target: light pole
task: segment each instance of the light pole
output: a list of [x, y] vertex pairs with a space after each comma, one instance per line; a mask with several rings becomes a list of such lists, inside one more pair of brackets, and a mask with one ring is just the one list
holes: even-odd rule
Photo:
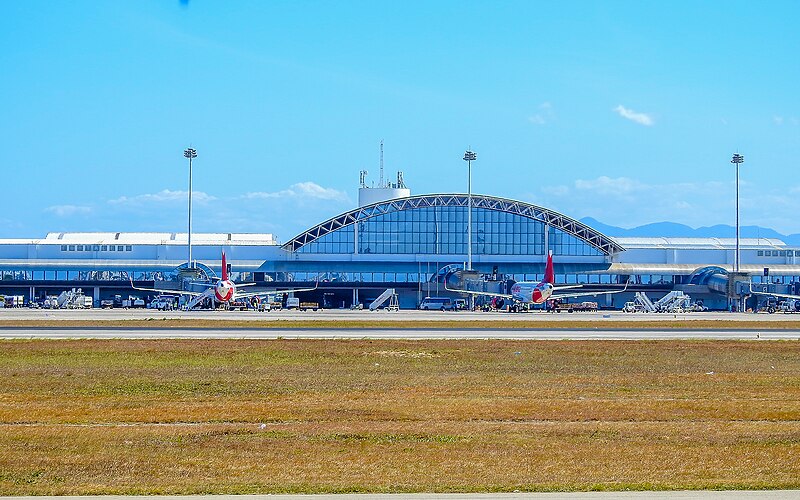
[[[471, 162], [477, 159], [476, 153], [468, 149], [465, 153], [463, 158], [468, 164], [468, 204], [467, 241], [468, 252], [467, 269], [471, 271], [472, 269], [472, 208], [471, 185]], [[475, 301], [474, 294], [470, 294], [470, 311], [474, 310], [475, 306]]]
[[467, 150], [464, 155], [463, 160], [467, 161], [468, 165], [468, 213], [467, 232], [468, 240], [467, 245], [468, 253], [467, 270], [472, 270], [472, 218], [471, 211], [472, 207], [471, 186], [471, 162], [477, 159], [476, 153], [469, 150]]
[[731, 163], [736, 164], [736, 241], [735, 254], [734, 271], [738, 273], [740, 270], [740, 233], [739, 210], [739, 165], [744, 162], [744, 156], [737, 153], [735, 153], [732, 158]]
[[184, 156], [189, 159], [189, 180], [188, 203], [188, 267], [193, 269], [192, 256], [192, 247], [191, 243], [192, 227], [192, 160], [197, 157], [197, 153], [195, 149], [191, 148], [187, 148], [184, 152]]

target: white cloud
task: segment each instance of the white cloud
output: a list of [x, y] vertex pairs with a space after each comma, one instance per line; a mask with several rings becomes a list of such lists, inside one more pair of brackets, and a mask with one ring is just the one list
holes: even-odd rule
[[546, 124], [546, 121], [544, 117], [540, 114], [536, 114], [529, 117], [528, 118], [529, 122], [530, 122], [536, 125], [542, 125]]
[[349, 197], [345, 192], [330, 188], [323, 187], [313, 182], [308, 181], [294, 184], [287, 189], [274, 192], [250, 192], [243, 195], [243, 198], [250, 199], [310, 199], [349, 202]]
[[537, 108], [541, 111], [537, 113], [528, 117], [528, 121], [536, 125], [544, 125], [550, 121], [551, 121], [554, 116], [552, 104], [549, 102], [544, 102]]
[[626, 177], [612, 178], [605, 176], [601, 176], [595, 179], [589, 180], [577, 179], [574, 184], [575, 189], [582, 191], [590, 191], [603, 196], [622, 196], [641, 191], [645, 186], [640, 182]]
[[773, 116], [773, 121], [776, 125], [780, 126], [781, 125], [784, 123], [784, 117], [780, 116]]
[[[735, 220], [735, 191], [734, 180], [660, 183], [650, 183], [634, 178], [601, 176], [593, 179], [579, 179], [568, 185], [542, 186], [539, 191], [529, 195], [537, 204], [551, 208], [575, 218], [592, 217], [608, 224], [624, 227], [632, 227], [655, 222], [668, 221], [686, 224], [693, 227], [709, 226], [717, 224], [733, 224]], [[759, 225], [772, 228], [787, 234], [799, 232], [797, 222], [792, 216], [799, 208], [796, 194], [800, 192], [800, 185], [794, 184], [780, 190], [764, 190], [755, 183], [742, 180], [741, 185], [741, 220], [743, 225]]]
[[[151, 194], [143, 194], [129, 197], [123, 196], [112, 200], [108, 200], [108, 203], [118, 205], [135, 205], [150, 204], [180, 201], [184, 201], [188, 200], [188, 191], [173, 191], [166, 189], [159, 192]], [[204, 192], [197, 191], [193, 191], [193, 202], [204, 203], [215, 200], [217, 198]]]
[[52, 213], [59, 217], [67, 217], [75, 215], [83, 215], [88, 214], [92, 212], [92, 208], [87, 206], [67, 205], [56, 205], [48, 207], [43, 211], [47, 212]]
[[[666, 220], [697, 226], [727, 222], [732, 208], [732, 183], [721, 182], [649, 184], [635, 178], [601, 176], [593, 179], [579, 179], [566, 186], [543, 187], [540, 194], [534, 196], [544, 205], [576, 218], [590, 216], [609, 224], [629, 227]], [[704, 210], [697, 209], [697, 200], [703, 200]]]
[[637, 112], [631, 109], [626, 108], [622, 105], [618, 105], [618, 106], [612, 110], [614, 111], [624, 118], [645, 126], [651, 126], [655, 123], [653, 119], [650, 115], [643, 113]]

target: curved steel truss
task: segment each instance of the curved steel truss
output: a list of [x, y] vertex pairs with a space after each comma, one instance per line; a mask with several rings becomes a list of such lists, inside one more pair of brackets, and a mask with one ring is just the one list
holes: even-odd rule
[[[464, 194], [436, 194], [394, 199], [360, 207], [330, 219], [301, 233], [283, 245], [282, 248], [289, 251], [295, 251], [307, 244], [329, 233], [361, 221], [392, 212], [431, 207], [466, 207], [468, 203], [468, 196]], [[580, 222], [557, 212], [538, 206], [518, 201], [482, 195], [472, 195], [472, 207], [506, 212], [535, 220], [556, 228], [585, 242], [606, 255], [610, 255], [623, 251], [623, 247], [607, 236]]]

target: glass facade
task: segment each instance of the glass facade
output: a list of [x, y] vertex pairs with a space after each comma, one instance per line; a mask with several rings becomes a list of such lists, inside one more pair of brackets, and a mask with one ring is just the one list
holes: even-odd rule
[[[301, 247], [298, 251], [304, 253], [341, 254], [353, 254], [356, 248], [359, 254], [406, 254], [463, 255], [467, 253], [467, 207], [426, 207], [392, 212], [367, 219], [350, 226], [345, 226]], [[600, 251], [588, 244], [551, 226], [545, 239], [545, 223], [511, 213], [481, 208], [472, 208], [472, 254], [493, 255], [545, 255], [547, 244], [555, 255], [586, 256], [602, 255]]]

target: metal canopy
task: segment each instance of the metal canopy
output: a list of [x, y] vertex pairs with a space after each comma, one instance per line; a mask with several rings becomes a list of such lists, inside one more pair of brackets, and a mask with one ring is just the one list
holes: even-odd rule
[[[282, 248], [288, 251], [295, 251], [329, 233], [355, 223], [392, 212], [431, 207], [467, 207], [469, 197], [465, 194], [435, 194], [393, 199], [357, 208], [328, 220], [301, 233], [283, 245]], [[473, 207], [510, 213], [541, 222], [558, 229], [585, 242], [605, 255], [612, 255], [620, 252], [625, 249], [609, 237], [578, 221], [557, 212], [538, 206], [518, 201], [482, 195], [472, 195]]]

